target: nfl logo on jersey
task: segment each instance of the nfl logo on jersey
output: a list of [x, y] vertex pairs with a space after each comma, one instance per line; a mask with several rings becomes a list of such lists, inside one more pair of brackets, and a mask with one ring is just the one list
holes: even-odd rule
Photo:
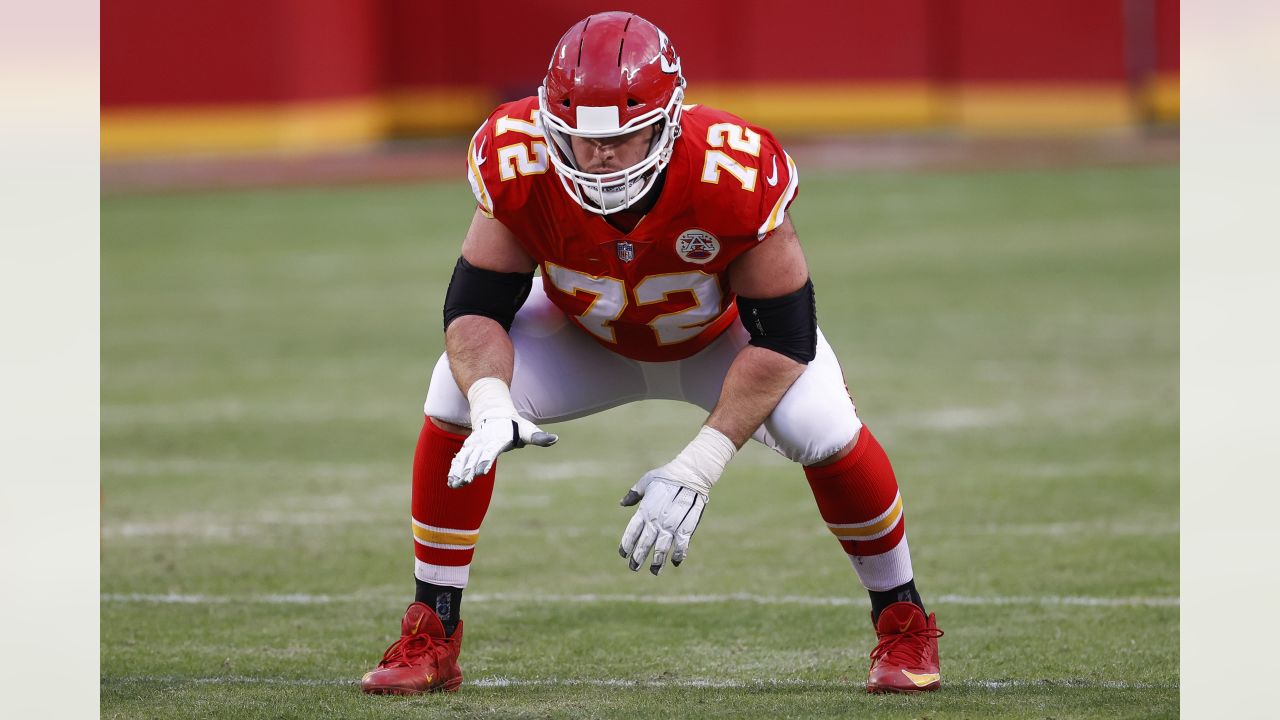
[[617, 257], [624, 263], [632, 261], [635, 256], [633, 242], [623, 240], [619, 240], [616, 245]]

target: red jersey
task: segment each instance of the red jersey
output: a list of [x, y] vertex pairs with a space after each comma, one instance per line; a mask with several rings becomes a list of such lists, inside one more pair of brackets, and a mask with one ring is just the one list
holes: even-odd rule
[[799, 188], [795, 165], [768, 131], [752, 126], [732, 114], [698, 105], [685, 105], [672, 155], [656, 202], [631, 232], [621, 232], [600, 215], [583, 209], [567, 194], [549, 161], [547, 143], [539, 122], [536, 96], [499, 106], [474, 135], [469, 148], [468, 177], [481, 211], [505, 224], [540, 267], [545, 293], [570, 319], [612, 351], [640, 361], [673, 361], [691, 356], [709, 344], [738, 317], [727, 269], [732, 262], [780, 225]]

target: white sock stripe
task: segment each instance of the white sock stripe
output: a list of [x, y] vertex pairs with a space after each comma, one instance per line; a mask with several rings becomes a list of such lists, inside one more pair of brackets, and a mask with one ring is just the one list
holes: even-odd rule
[[416, 519], [411, 517], [412, 525], [431, 531], [444, 533], [461, 534], [473, 534], [481, 532], [479, 528], [469, 530], [448, 528], [429, 525], [421, 522]]
[[849, 556], [851, 563], [863, 586], [875, 590], [888, 590], [899, 586], [911, 580], [914, 576], [908, 537], [904, 533], [899, 543], [893, 548], [883, 553], [870, 556]]
[[[746, 603], [760, 605], [839, 606], [870, 607], [866, 597], [778, 596], [763, 596], [745, 593], [692, 595], [565, 594], [511, 593], [469, 593], [465, 596], [469, 603], [558, 604], [572, 603], [583, 604], [629, 603], [667, 605], [730, 603]], [[404, 604], [403, 594], [365, 593], [318, 595], [299, 593], [234, 596], [170, 593], [166, 594], [106, 593], [99, 596], [102, 603], [205, 604], [312, 604], [386, 602], [390, 604]], [[1003, 606], [1013, 605], [1109, 607], [1180, 607], [1179, 596], [1106, 597], [1061, 595], [1037, 596], [972, 596], [948, 594], [925, 598], [928, 605]], [[437, 566], [421, 563], [424, 568], [435, 572], [469, 570], [469, 566], [457, 567]]]
[[462, 588], [467, 586], [469, 579], [470, 564], [459, 566], [443, 566], [425, 562], [415, 558], [415, 577], [420, 580], [434, 584]]
[[845, 528], [854, 529], [871, 526], [886, 519], [896, 510], [901, 510], [901, 495], [899, 491], [887, 509], [879, 515], [872, 519], [864, 522], [852, 523], [826, 523], [829, 528], [836, 529], [841, 529]]
[[427, 541], [414, 537], [415, 542], [420, 545], [437, 549], [459, 551], [469, 551], [475, 548], [475, 544], [463, 545], [451, 545]]

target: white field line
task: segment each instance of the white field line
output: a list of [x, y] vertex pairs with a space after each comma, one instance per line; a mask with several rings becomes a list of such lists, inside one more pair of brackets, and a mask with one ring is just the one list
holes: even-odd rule
[[[465, 687], [480, 688], [546, 687], [586, 687], [652, 689], [751, 689], [780, 688], [841, 691], [860, 690], [860, 684], [807, 681], [798, 679], [782, 679], [767, 681], [747, 681], [711, 678], [695, 678], [660, 680], [634, 680], [610, 678], [562, 678], [528, 679], [489, 676], [464, 681]], [[352, 678], [318, 679], [301, 678], [297, 679], [247, 676], [188, 677], [176, 676], [127, 676], [102, 678], [102, 685], [162, 684], [306, 686], [354, 686], [358, 681]], [[1068, 678], [1062, 679], [983, 680], [979, 679], [943, 681], [944, 687], [985, 689], [1044, 688], [1121, 689], [1179, 689], [1178, 683], [1135, 683], [1119, 681]]]
[[[334, 496], [329, 503], [333, 509], [289, 512], [267, 511], [238, 516], [230, 514], [186, 513], [155, 521], [128, 521], [104, 523], [101, 528], [101, 539], [109, 540], [168, 536], [225, 539], [256, 534], [283, 526], [329, 526], [374, 523], [384, 516], [370, 512], [351, 512], [353, 496]], [[1176, 535], [1181, 531], [1178, 521], [1162, 522], [1113, 520], [1107, 521], [964, 525], [930, 525], [928, 532], [940, 536], [1001, 536], [1077, 537], [1102, 535], [1124, 537]], [[507, 494], [498, 494], [493, 500], [499, 507], [550, 507], [554, 498], [545, 494]], [[570, 538], [614, 533], [613, 528], [559, 527], [558, 534]], [[367, 502], [372, 495], [366, 494], [361, 499]]]
[[1016, 407], [1001, 407], [997, 408], [953, 406], [920, 412], [898, 414], [884, 418], [885, 424], [889, 424], [916, 429], [944, 431], [986, 428], [1015, 425], [1025, 421], [1027, 414]]
[[[104, 404], [100, 410], [103, 425], [122, 426], [187, 426], [250, 421], [276, 423], [293, 423], [413, 421], [419, 404], [409, 403], [358, 406], [329, 403], [253, 403], [235, 399], [217, 401], [195, 401], [187, 403], [145, 404]], [[920, 429], [946, 431], [1014, 425], [1025, 420], [1028, 413], [1015, 406], [991, 407], [955, 406], [883, 417], [876, 422]]]
[[293, 512], [267, 511], [255, 513], [240, 519], [217, 520], [206, 514], [188, 513], [174, 516], [166, 521], [154, 522], [130, 521], [106, 524], [101, 527], [101, 539], [108, 540], [153, 537], [194, 537], [216, 539], [226, 539], [257, 534], [270, 529], [288, 526], [311, 527], [374, 523], [385, 519], [382, 515], [366, 512], [356, 512], [349, 510], [324, 510], [312, 511], [302, 510]]
[[127, 426], [144, 425], [184, 426], [217, 423], [229, 423], [245, 421], [302, 423], [306, 422], [412, 420], [419, 418], [420, 403], [407, 402], [393, 405], [360, 407], [330, 403], [305, 404], [301, 403], [248, 403], [238, 400], [159, 404], [104, 404], [101, 409], [102, 424]]
[[983, 525], [931, 525], [928, 530], [948, 535], [1002, 535], [1068, 537], [1095, 535], [1124, 536], [1148, 536], [1178, 534], [1181, 528], [1177, 521], [1163, 522], [1130, 522], [1122, 520], [1100, 522], [1066, 522], [1007, 524], [991, 523]]
[[[778, 687], [820, 690], [849, 690], [851, 685], [844, 683], [829, 683], [790, 679], [767, 681], [744, 681], [708, 678], [694, 678], [670, 680], [580, 679], [571, 678], [524, 679], [489, 676], [463, 682], [474, 687], [559, 687], [578, 686], [632, 688], [677, 688], [746, 689]], [[1176, 689], [1178, 684], [1128, 683], [1118, 681], [1075, 679], [1038, 679], [1034, 680], [970, 680], [944, 681], [944, 686], [992, 689], [1027, 687], [1059, 687], [1125, 689]], [[860, 685], [853, 688], [860, 690]]]
[[[777, 596], [760, 596], [744, 593], [658, 596], [654, 595], [604, 594], [470, 593], [466, 597], [468, 603], [563, 604], [587, 604], [626, 603], [672, 605], [727, 603], [744, 603], [760, 605], [841, 606], [869, 607], [869, 599], [858, 597]], [[171, 593], [167, 594], [102, 594], [99, 599], [104, 603], [136, 603], [205, 605], [228, 604], [325, 604], [359, 602], [404, 602], [406, 598], [387, 595], [355, 594], [324, 595], [302, 594], [273, 594], [234, 596]], [[1073, 596], [982, 596], [942, 595], [931, 598], [929, 602], [947, 605], [994, 606], [1024, 605], [1041, 606], [1137, 607], [1179, 607], [1179, 597], [1109, 597]]]
[[138, 457], [103, 457], [101, 461], [101, 470], [104, 476], [147, 477], [186, 477], [194, 475], [208, 475], [217, 477], [250, 478], [277, 480], [293, 480], [302, 479], [361, 481], [406, 477], [406, 467], [385, 463], [311, 463], [268, 460], [249, 460], [185, 457], [143, 458]]

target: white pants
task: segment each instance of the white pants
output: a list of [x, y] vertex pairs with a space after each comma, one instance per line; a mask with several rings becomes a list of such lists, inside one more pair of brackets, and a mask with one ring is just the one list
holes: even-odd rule
[[[750, 337], [740, 323], [735, 323], [703, 351], [685, 360], [660, 363], [639, 362], [609, 351], [570, 322], [542, 291], [541, 278], [535, 278], [531, 295], [515, 317], [510, 333], [515, 353], [511, 394], [518, 413], [539, 425], [578, 418], [637, 400], [662, 399], [689, 402], [710, 412], [715, 405], [730, 364]], [[834, 353], [819, 330], [816, 356], [752, 437], [791, 460], [807, 466], [830, 457], [854, 439], [861, 426]], [[469, 428], [469, 404], [451, 375], [446, 353], [436, 362], [424, 408], [426, 416]]]

